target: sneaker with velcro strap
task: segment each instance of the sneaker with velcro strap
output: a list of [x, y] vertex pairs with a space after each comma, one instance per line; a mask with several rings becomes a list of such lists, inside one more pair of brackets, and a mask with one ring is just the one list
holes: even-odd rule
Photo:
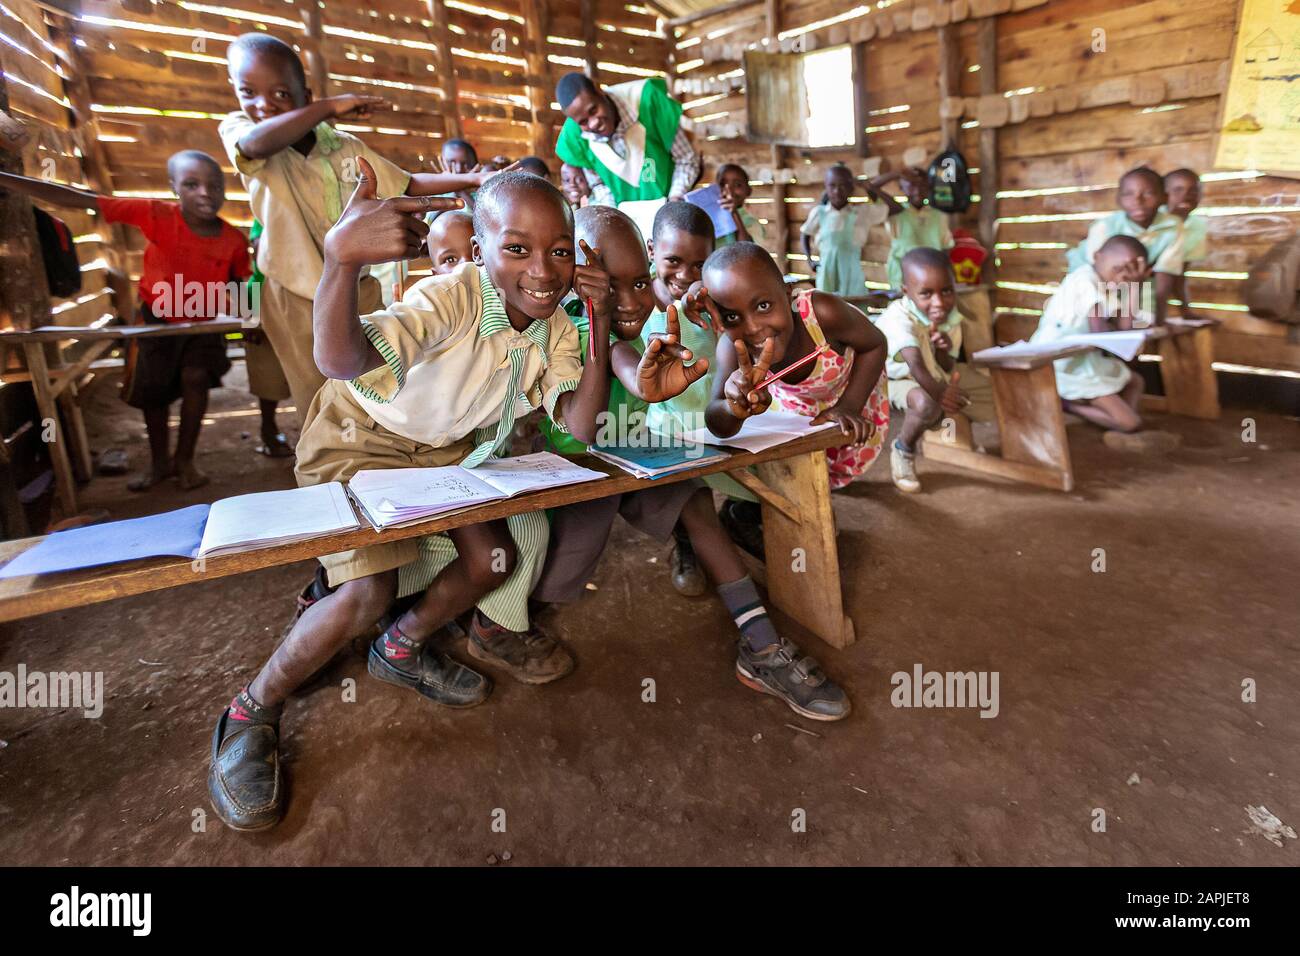
[[753, 690], [782, 699], [793, 711], [809, 719], [824, 721], [837, 721], [849, 715], [851, 703], [846, 693], [825, 674], [816, 660], [803, 654], [793, 642], [783, 638], [759, 651], [752, 650], [744, 640], [740, 642], [736, 668], [737, 676], [741, 683]]

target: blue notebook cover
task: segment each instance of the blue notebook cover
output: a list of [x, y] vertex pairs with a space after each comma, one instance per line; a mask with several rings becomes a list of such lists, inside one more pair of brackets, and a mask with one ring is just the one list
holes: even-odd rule
[[210, 505], [202, 504], [157, 515], [87, 526], [50, 534], [35, 546], [20, 554], [0, 569], [0, 578], [6, 578], [80, 569], [151, 557], [169, 556], [192, 557], [199, 549]]
[[727, 453], [715, 447], [698, 443], [655, 445], [593, 445], [590, 450], [615, 457], [647, 471], [659, 471], [665, 474], [678, 470], [696, 466], [716, 458], [728, 457]]
[[736, 233], [736, 225], [731, 213], [721, 207], [721, 191], [715, 183], [687, 193], [685, 199], [708, 213], [713, 222], [716, 238]]

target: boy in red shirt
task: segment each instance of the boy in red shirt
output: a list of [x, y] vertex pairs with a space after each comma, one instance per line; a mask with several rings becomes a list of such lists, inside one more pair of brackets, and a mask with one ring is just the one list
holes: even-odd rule
[[[225, 200], [224, 176], [218, 162], [203, 152], [188, 150], [174, 154], [167, 162], [169, 181], [180, 202], [109, 197], [13, 174], [0, 173], [0, 187], [11, 188], [50, 204], [96, 210], [108, 223], [123, 222], [141, 229], [147, 240], [139, 288], [141, 322], [148, 323], [211, 320], [219, 313], [234, 314], [240, 302], [230, 301], [230, 292], [251, 276], [247, 238], [217, 215]], [[123, 398], [144, 413], [151, 454], [151, 470], [127, 484], [132, 491], [144, 491], [166, 478], [175, 476], [185, 491], [199, 487], [210, 480], [194, 464], [195, 449], [210, 389], [218, 386], [230, 365], [222, 333], [141, 338], [131, 383]], [[181, 418], [175, 453], [169, 455], [168, 408], [177, 398], [181, 399]]]

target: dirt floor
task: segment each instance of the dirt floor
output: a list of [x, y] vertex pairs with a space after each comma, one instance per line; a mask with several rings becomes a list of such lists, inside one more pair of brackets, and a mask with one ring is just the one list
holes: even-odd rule
[[[886, 460], [835, 500], [847, 600], [859, 641], [844, 652], [805, 642], [852, 694], [855, 712], [839, 725], [812, 724], [736, 682], [728, 618], [717, 600], [678, 598], [666, 580], [666, 554], [621, 524], [588, 598], [548, 621], [578, 655], [578, 672], [551, 687], [527, 688], [501, 676], [487, 705], [456, 713], [369, 678], [359, 657], [337, 666], [328, 685], [289, 703], [282, 728], [291, 802], [285, 822], [264, 836], [228, 832], [209, 811], [205, 783], [212, 724], [229, 698], [267, 656], [312, 565], [307, 563], [0, 625], [0, 670], [103, 670], [109, 703], [98, 721], [68, 711], [0, 710], [0, 861], [9, 864], [845, 864], [1296, 865], [1300, 844], [1283, 836], [1280, 849], [1253, 828], [1245, 808], [1262, 806], [1293, 827], [1300, 826], [1300, 602], [1296, 589], [1300, 426], [1295, 418], [1228, 408], [1218, 424], [1159, 417], [1153, 423], [1182, 435], [1182, 448], [1162, 457], [1125, 455], [1106, 448], [1093, 428], [1070, 427], [1078, 487], [1072, 494], [1035, 490], [921, 463], [925, 493], [907, 498], [891, 487]], [[131, 496], [123, 478], [97, 478], [83, 501], [124, 518], [233, 494], [292, 485], [290, 465], [254, 454], [258, 419], [238, 366], [215, 396], [199, 462], [215, 481], [201, 492]], [[989, 720], [973, 709], [894, 708], [891, 674], [924, 670], [999, 672], [1000, 713]], [[95, 448], [126, 447], [143, 463], [143, 426], [108, 388], [96, 395], [90, 420]], [[1241, 419], [1256, 417], [1258, 442], [1243, 444]], [[1242, 702], [1244, 679], [1257, 682], [1257, 702]], [[344, 702], [343, 679], [355, 678], [356, 702]], [[1096, 548], [1105, 549], [1106, 573], [1092, 572]], [[643, 702], [643, 679], [655, 680], [656, 701]]]

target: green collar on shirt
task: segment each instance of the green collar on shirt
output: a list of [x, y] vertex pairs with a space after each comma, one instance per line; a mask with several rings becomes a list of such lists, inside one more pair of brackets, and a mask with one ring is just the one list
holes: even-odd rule
[[[929, 319], [916, 305], [906, 293], [901, 299], [908, 315], [913, 321], [929, 327], [930, 323]], [[947, 332], [959, 326], [961, 322], [960, 312], [954, 307], [943, 323], [939, 326], [939, 330]]]
[[[479, 336], [484, 339], [504, 330], [513, 330], [504, 306], [488, 275], [486, 268], [479, 266], [478, 270], [480, 286], [483, 302], [482, 314], [479, 326]], [[534, 319], [523, 333], [546, 355], [549, 338], [549, 326], [546, 320]]]
[[341, 148], [343, 144], [333, 127], [326, 122], [320, 122], [313, 130], [316, 140], [316, 146], [321, 152], [326, 154], [334, 152]]

